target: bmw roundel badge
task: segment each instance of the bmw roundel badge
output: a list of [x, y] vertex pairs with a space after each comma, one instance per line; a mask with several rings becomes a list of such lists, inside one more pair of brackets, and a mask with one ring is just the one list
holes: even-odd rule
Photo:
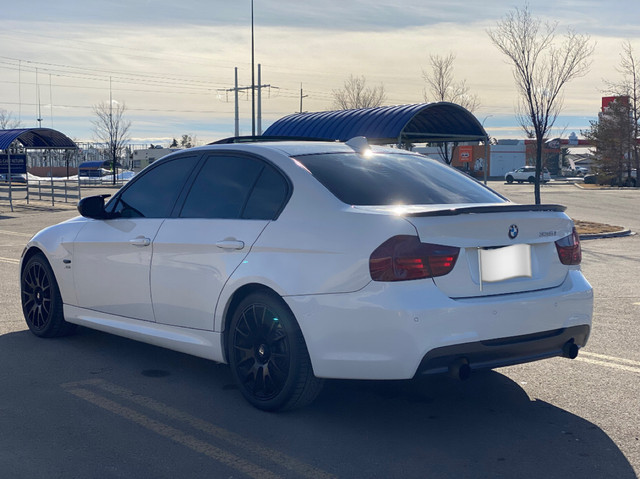
[[517, 225], [513, 224], [509, 226], [508, 235], [510, 239], [515, 239], [518, 235], [519, 231]]

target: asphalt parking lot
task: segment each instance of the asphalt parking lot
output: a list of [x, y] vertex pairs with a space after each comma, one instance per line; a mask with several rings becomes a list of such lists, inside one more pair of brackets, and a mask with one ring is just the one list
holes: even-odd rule
[[[33, 202], [28, 208], [20, 203], [12, 214], [0, 195], [0, 428], [0, 476], [14, 478], [224, 477], [389, 478], [557, 478], [636, 478], [640, 473], [640, 299], [637, 276], [640, 269], [640, 236], [583, 241], [583, 272], [595, 288], [594, 328], [588, 345], [575, 360], [553, 359], [476, 374], [464, 383], [440, 376], [412, 382], [329, 381], [317, 401], [305, 409], [279, 414], [262, 413], [249, 406], [234, 387], [226, 366], [86, 329], [71, 337], [53, 340], [36, 339], [26, 329], [19, 306], [18, 263], [22, 247], [36, 230], [76, 215], [73, 205]], [[609, 223], [640, 231], [640, 189], [589, 191], [567, 184], [551, 184], [542, 187], [542, 202], [566, 204], [573, 219]], [[516, 202], [532, 202], [533, 186], [490, 182], [490, 186]]]

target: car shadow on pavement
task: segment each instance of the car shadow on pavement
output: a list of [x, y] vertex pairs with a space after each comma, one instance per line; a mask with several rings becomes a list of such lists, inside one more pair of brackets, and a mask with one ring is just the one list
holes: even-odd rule
[[[624, 455], [608, 435], [593, 423], [544, 401], [529, 397], [518, 384], [506, 376], [494, 371], [472, 372], [470, 380], [462, 381], [445, 376], [430, 376], [411, 381], [330, 381], [310, 412], [325, 421], [332, 415], [347, 418], [340, 429], [332, 431], [346, 444], [357, 443], [366, 456], [359, 456], [357, 461], [378, 463], [379, 477], [420, 477], [420, 468], [414, 464], [418, 456], [423, 464], [423, 472], [434, 471], [433, 477], [509, 477], [528, 478], [575, 477], [599, 477], [636, 478], [633, 469]], [[333, 453], [347, 460], [349, 454], [337, 450]], [[391, 460], [382, 462], [378, 459], [383, 455]]]
[[[316, 401], [305, 408], [277, 414], [261, 412], [248, 405], [234, 386], [227, 367], [212, 362], [80, 327], [76, 335], [52, 340], [38, 339], [25, 330], [0, 336], [0, 416], [5, 418], [6, 431], [0, 437], [0, 451], [4, 451], [5, 470], [17, 474], [12, 477], [46, 477], [37, 474], [38, 460], [50, 476], [93, 477], [86, 471], [96, 471], [115, 456], [122, 477], [132, 477], [140, 470], [148, 471], [147, 477], [190, 477], [195, 452], [158, 433], [139, 418], [153, 415], [155, 421], [180, 431], [201, 422], [216, 431], [218, 448], [235, 447], [229, 438], [258, 446], [235, 448], [232, 453], [248, 461], [259, 461], [255, 451], [275, 450], [272, 469], [302, 462], [317, 471], [306, 477], [453, 478], [514, 478], [597, 477], [636, 478], [632, 466], [611, 438], [597, 425], [549, 403], [529, 397], [519, 385], [499, 372], [480, 372], [463, 382], [439, 375], [414, 381], [328, 381]], [[198, 467], [212, 467], [210, 477], [230, 477], [227, 470], [217, 471], [218, 463], [203, 455]], [[31, 460], [30, 445], [47, 442], [37, 461]], [[285, 469], [275, 471], [279, 477], [304, 477]], [[172, 459], [163, 463], [147, 453], [150, 448], [159, 457], [165, 454]], [[85, 391], [84, 396], [72, 392], [76, 386]]]

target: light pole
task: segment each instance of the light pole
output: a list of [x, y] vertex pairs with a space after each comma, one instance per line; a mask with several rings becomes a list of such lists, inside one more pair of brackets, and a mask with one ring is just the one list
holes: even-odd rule
[[[487, 183], [487, 170], [489, 163], [489, 155], [490, 151], [489, 144], [489, 135], [487, 134], [484, 143], [485, 141], [485, 156], [483, 168], [484, 184], [486, 187]], [[484, 131], [484, 124], [485, 122], [488, 118], [494, 116], [492, 115], [486, 115], [482, 122], [482, 127]]]
[[255, 136], [256, 130], [255, 102], [255, 65], [254, 42], [254, 2], [255, 1], [251, 0], [251, 58], [252, 80], [251, 90], [252, 92], [252, 136]]

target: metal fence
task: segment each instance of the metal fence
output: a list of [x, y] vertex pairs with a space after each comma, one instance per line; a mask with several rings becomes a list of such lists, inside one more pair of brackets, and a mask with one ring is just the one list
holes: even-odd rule
[[66, 203], [79, 201], [82, 197], [81, 186], [77, 180], [41, 180], [28, 183], [25, 187], [26, 193], [26, 200], [28, 204], [31, 199], [42, 201], [46, 201], [50, 200], [52, 205], [57, 201]]
[[11, 207], [12, 212], [14, 203], [30, 204], [31, 201], [41, 201], [48, 202], [53, 206], [57, 203], [67, 203], [76, 204], [82, 197], [97, 194], [103, 194], [104, 190], [111, 194], [127, 182], [119, 179], [114, 186], [112, 177], [83, 178], [78, 179], [60, 180], [62, 179], [29, 181], [28, 183], [12, 182], [10, 186], [8, 182], [0, 182], [0, 204], [6, 201]]

